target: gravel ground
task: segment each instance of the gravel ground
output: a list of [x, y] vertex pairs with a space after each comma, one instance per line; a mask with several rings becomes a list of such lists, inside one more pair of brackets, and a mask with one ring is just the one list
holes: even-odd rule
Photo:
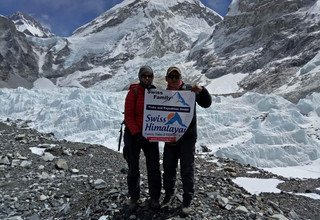
[[[283, 178], [248, 165], [242, 165], [232, 160], [216, 158], [208, 153], [198, 154], [196, 160], [196, 193], [192, 206], [193, 212], [188, 216], [183, 216], [181, 212], [182, 193], [180, 178], [177, 182], [177, 192], [174, 200], [170, 206], [153, 212], [148, 206], [147, 179], [142, 155], [141, 166], [141, 194], [140, 205], [136, 212], [129, 212], [127, 202], [126, 172], [127, 166], [121, 154], [102, 146], [56, 140], [52, 134], [41, 134], [32, 129], [28, 129], [27, 124], [22, 122], [11, 122], [6, 124], [0, 122], [0, 219], [8, 219], [12, 220], [27, 219], [33, 220], [44, 219], [181, 219], [319, 219], [320, 200], [316, 200], [303, 196], [299, 196], [291, 193], [314, 193], [319, 195], [320, 179], [309, 179], [303, 180]], [[278, 186], [282, 193], [263, 193], [258, 196], [250, 194], [240, 187], [233, 183], [232, 179], [238, 177], [275, 178], [285, 181]]]

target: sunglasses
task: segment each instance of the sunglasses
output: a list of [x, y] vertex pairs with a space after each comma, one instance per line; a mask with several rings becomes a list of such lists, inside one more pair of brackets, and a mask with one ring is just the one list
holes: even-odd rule
[[168, 77], [168, 78], [173, 80], [174, 79], [179, 79], [182, 77], [179, 75], [172, 75], [174, 74], [166, 76]]
[[142, 78], [146, 79], [147, 78], [153, 78], [153, 75], [147, 74], [142, 74], [141, 77]]

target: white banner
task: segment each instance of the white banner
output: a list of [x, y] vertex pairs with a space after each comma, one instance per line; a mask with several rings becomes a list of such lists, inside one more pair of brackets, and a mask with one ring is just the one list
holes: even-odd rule
[[143, 127], [143, 136], [147, 138], [148, 140], [153, 141], [176, 142], [186, 131], [190, 124], [193, 117], [194, 112], [195, 98], [195, 93], [190, 91], [157, 90], [145, 90], [144, 114]]

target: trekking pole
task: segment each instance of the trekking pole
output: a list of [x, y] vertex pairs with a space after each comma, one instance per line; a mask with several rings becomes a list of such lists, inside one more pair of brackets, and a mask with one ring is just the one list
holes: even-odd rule
[[118, 151], [120, 151], [120, 148], [123, 134], [123, 128], [122, 130], [124, 122], [125, 121], [122, 121], [119, 132], [120, 132], [120, 134], [118, 144]]

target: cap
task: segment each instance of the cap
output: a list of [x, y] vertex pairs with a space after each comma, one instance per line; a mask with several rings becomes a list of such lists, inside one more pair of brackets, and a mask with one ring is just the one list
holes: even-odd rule
[[172, 66], [174, 67], [169, 67], [167, 71], [167, 76], [171, 73], [175, 72], [179, 74], [181, 77], [181, 72], [179, 68], [177, 67], [176, 67]]
[[139, 74], [138, 75], [140, 80], [142, 74], [144, 73], [148, 73], [153, 75], [153, 71], [151, 67], [146, 65], [144, 66], [142, 66], [139, 71]]

